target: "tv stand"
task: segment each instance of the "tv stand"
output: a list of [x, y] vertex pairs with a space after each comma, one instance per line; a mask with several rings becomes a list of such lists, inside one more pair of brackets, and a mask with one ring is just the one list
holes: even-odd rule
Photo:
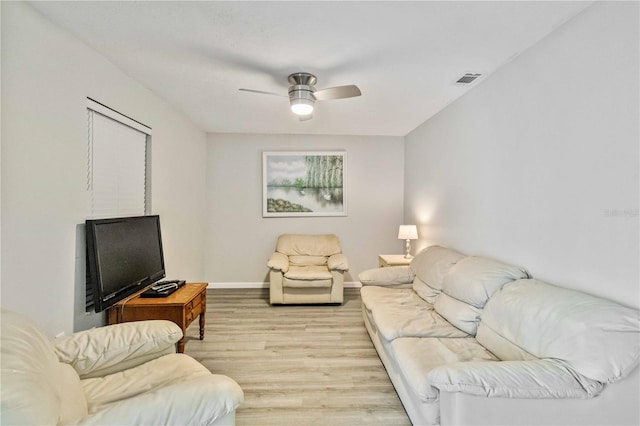
[[193, 320], [199, 316], [200, 341], [204, 339], [205, 314], [206, 310], [206, 293], [207, 283], [187, 283], [169, 296], [162, 298], [141, 298], [139, 293], [130, 299], [119, 302], [109, 308], [107, 313], [109, 325], [132, 321], [164, 319], [174, 322], [182, 329], [183, 337], [177, 344], [177, 352], [184, 353], [186, 330]]

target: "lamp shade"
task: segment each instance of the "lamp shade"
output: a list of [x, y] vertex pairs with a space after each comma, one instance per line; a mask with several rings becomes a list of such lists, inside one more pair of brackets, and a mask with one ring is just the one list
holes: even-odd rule
[[417, 226], [415, 225], [400, 225], [398, 235], [398, 239], [411, 240], [413, 240], [418, 239]]

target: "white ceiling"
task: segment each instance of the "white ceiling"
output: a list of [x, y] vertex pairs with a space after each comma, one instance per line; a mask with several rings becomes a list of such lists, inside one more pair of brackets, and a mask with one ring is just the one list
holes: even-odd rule
[[[250, 2], [241, 1], [151, 2], [31, 2], [33, 6], [52, 21], [65, 28], [113, 62], [116, 66], [179, 109], [204, 130], [210, 132], [384, 135], [404, 136], [514, 57], [537, 42], [588, 6], [591, 2], [559, 1], [496, 1], [348, 2], [344, 1]], [[317, 89], [356, 83], [364, 94], [357, 98], [317, 102], [313, 120], [301, 122], [290, 112], [287, 98], [240, 92], [239, 87], [287, 94], [288, 74], [299, 71], [311, 72], [318, 77]], [[466, 72], [480, 72], [484, 77], [469, 85], [455, 84], [456, 80]]]

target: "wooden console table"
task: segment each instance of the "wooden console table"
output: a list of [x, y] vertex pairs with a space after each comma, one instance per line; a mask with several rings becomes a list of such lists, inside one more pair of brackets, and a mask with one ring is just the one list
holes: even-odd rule
[[204, 339], [204, 334], [206, 303], [206, 293], [207, 283], [188, 283], [167, 297], [159, 298], [141, 298], [139, 294], [132, 298], [118, 303], [108, 309], [108, 325], [125, 322], [160, 319], [169, 320], [175, 323], [182, 329], [183, 337], [178, 343], [177, 349], [180, 354], [184, 352], [186, 329], [195, 318], [199, 316], [200, 341]]

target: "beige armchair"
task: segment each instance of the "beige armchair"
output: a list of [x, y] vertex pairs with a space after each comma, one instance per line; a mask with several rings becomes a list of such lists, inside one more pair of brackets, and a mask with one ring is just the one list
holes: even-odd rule
[[348, 270], [348, 260], [342, 253], [338, 237], [332, 234], [318, 235], [284, 234], [279, 237], [276, 246], [276, 251], [270, 257], [268, 263], [270, 270], [270, 304], [311, 304], [322, 303], [341, 304], [343, 300], [344, 272]]
[[3, 309], [1, 313], [0, 347], [2, 361], [0, 418], [3, 425], [19, 425], [234, 425], [236, 409], [244, 399], [243, 392], [238, 384], [229, 377], [213, 374], [196, 360], [184, 354], [176, 353], [176, 343], [184, 334], [174, 322], [161, 320], [130, 322], [83, 331], [55, 340], [46, 338], [34, 323], [23, 316]]

